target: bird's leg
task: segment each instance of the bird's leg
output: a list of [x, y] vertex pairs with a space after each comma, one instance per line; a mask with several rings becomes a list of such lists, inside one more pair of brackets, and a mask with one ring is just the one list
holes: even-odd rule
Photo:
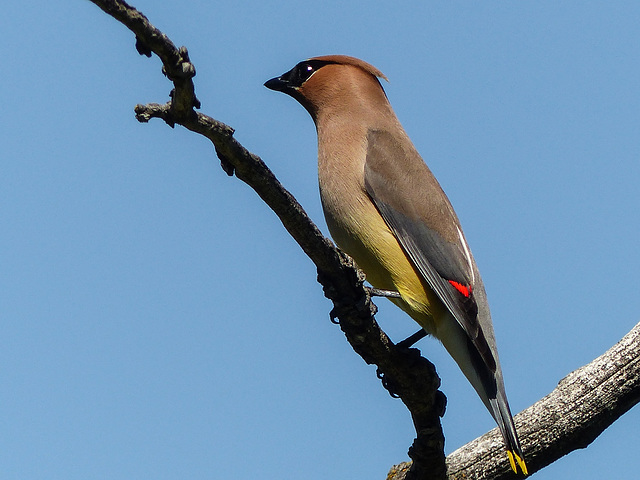
[[[416, 342], [428, 335], [422, 328], [420, 330], [408, 337], [404, 340], [395, 345], [401, 348], [409, 348], [413, 346]], [[375, 296], [390, 298], [401, 298], [400, 292], [389, 290], [379, 289], [372, 287], [367, 287], [370, 295]]]
[[401, 296], [399, 292], [390, 290], [379, 289], [371, 287], [367, 287], [369, 292], [371, 296], [376, 296], [390, 298], [401, 298]]
[[396, 344], [397, 347], [402, 348], [409, 348], [413, 346], [416, 342], [427, 336], [427, 332], [423, 329], [420, 330], [401, 341]]

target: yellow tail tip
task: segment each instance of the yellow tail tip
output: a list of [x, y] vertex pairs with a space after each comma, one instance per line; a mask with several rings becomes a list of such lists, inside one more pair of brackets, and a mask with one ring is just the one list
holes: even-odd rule
[[[521, 473], [526, 476], [528, 475], [528, 471], [524, 459], [514, 452], [509, 450], [508, 449], [507, 453], [510, 465], [512, 469], [516, 474]], [[520, 472], [518, 471], [518, 467], [520, 468]]]

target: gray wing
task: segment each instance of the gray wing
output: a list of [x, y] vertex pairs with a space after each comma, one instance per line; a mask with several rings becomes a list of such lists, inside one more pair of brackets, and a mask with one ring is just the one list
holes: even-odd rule
[[490, 374], [496, 371], [496, 362], [479, 323], [477, 297], [474, 293], [475, 275], [475, 263], [464, 238], [458, 219], [449, 201], [437, 181], [415, 149], [408, 138], [398, 140], [385, 130], [373, 130], [368, 133], [367, 157], [365, 167], [365, 189], [416, 268], [463, 329]]

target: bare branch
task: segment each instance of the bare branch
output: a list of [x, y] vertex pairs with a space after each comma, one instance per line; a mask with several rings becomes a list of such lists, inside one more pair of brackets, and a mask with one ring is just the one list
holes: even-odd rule
[[[574, 450], [586, 447], [617, 419], [640, 401], [640, 322], [624, 337], [604, 354], [565, 377], [552, 392], [516, 416], [515, 420], [525, 452], [530, 473], [536, 472]], [[503, 451], [502, 441], [497, 427], [447, 456], [448, 478], [452, 480], [473, 478], [479, 480], [487, 479], [502, 480], [516, 478], [512, 472], [505, 470], [500, 461]], [[389, 476], [389, 480], [402, 480], [405, 464], [394, 467]]]

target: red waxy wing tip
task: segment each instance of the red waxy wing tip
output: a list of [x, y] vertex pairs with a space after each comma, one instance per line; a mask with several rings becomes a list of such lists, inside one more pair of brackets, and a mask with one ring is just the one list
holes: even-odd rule
[[449, 283], [457, 290], [463, 295], [468, 298], [471, 295], [472, 291], [470, 286], [467, 286], [455, 281], [449, 279]]

